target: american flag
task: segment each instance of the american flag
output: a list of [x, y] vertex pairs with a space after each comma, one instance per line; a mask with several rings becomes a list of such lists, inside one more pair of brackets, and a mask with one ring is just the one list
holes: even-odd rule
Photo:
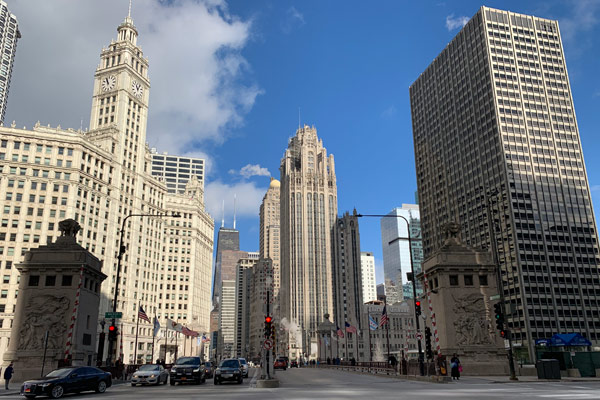
[[345, 328], [346, 332], [352, 333], [356, 333], [357, 331], [356, 327], [355, 327], [351, 325], [347, 322], [345, 322]]
[[339, 327], [338, 325], [336, 333], [337, 333], [337, 334], [340, 338], [344, 338], [344, 334], [342, 330]]
[[148, 322], [149, 323], [151, 323], [151, 321], [143, 309], [141, 305], [139, 308], [138, 314], [138, 318]]
[[388, 315], [386, 309], [387, 306], [385, 304], [382, 313], [382, 315], [380, 321], [379, 326], [381, 326], [385, 325], [388, 321]]

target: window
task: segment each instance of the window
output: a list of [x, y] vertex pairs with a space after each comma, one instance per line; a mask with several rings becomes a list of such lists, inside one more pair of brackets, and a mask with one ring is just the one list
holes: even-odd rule
[[72, 284], [72, 276], [70, 275], [63, 275], [62, 278], [62, 286], [71, 286]]
[[488, 279], [487, 275], [479, 275], [479, 282], [480, 286], [487, 286], [488, 284]]
[[449, 275], [450, 286], [458, 286], [458, 275]]
[[55, 286], [56, 284], [56, 276], [54, 275], [48, 275], [47, 277], [46, 275], [45, 286]]
[[30, 275], [29, 278], [29, 286], [39, 286], [39, 280], [40, 276], [38, 275]]
[[473, 275], [464, 275], [464, 280], [465, 286], [473, 286]]
[[0, 293], [0, 298], [3, 298], [4, 299], [8, 297], [8, 290], [1, 290]]

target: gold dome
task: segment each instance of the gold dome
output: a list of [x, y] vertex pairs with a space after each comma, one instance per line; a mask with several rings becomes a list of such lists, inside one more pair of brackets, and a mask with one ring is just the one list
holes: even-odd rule
[[271, 176], [270, 188], [269, 186], [270, 190], [272, 188], [279, 189], [280, 187], [280, 182], [274, 178], [272, 177]]

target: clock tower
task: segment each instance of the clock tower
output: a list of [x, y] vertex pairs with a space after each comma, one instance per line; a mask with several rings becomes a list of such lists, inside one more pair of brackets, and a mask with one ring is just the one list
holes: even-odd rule
[[142, 49], [137, 45], [138, 32], [129, 14], [117, 29], [118, 35], [116, 41], [112, 40], [108, 48], [102, 48], [100, 63], [96, 70], [95, 75], [90, 122], [89, 138], [106, 150], [116, 155], [116, 161], [121, 163], [126, 168], [136, 171], [143, 166], [143, 151], [146, 141], [146, 129], [150, 83], [148, 77], [148, 61], [143, 55]]

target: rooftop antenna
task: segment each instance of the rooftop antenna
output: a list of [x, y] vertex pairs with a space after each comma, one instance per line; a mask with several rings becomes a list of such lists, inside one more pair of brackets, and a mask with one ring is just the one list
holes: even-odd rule
[[222, 221], [221, 228], [224, 228], [224, 213], [225, 215], [224, 208], [224, 199], [222, 202]]
[[233, 226], [234, 231], [236, 228], [236, 194], [234, 194], [234, 211]]
[[298, 129], [302, 128], [301, 127], [301, 120], [300, 111], [300, 107], [298, 107]]
[[80, 131], [84, 130], [83, 129], [83, 118], [81, 118], [80, 127]]
[[129, 0], [128, 18], [131, 18], [131, 12], [132, 4], [132, 0]]

